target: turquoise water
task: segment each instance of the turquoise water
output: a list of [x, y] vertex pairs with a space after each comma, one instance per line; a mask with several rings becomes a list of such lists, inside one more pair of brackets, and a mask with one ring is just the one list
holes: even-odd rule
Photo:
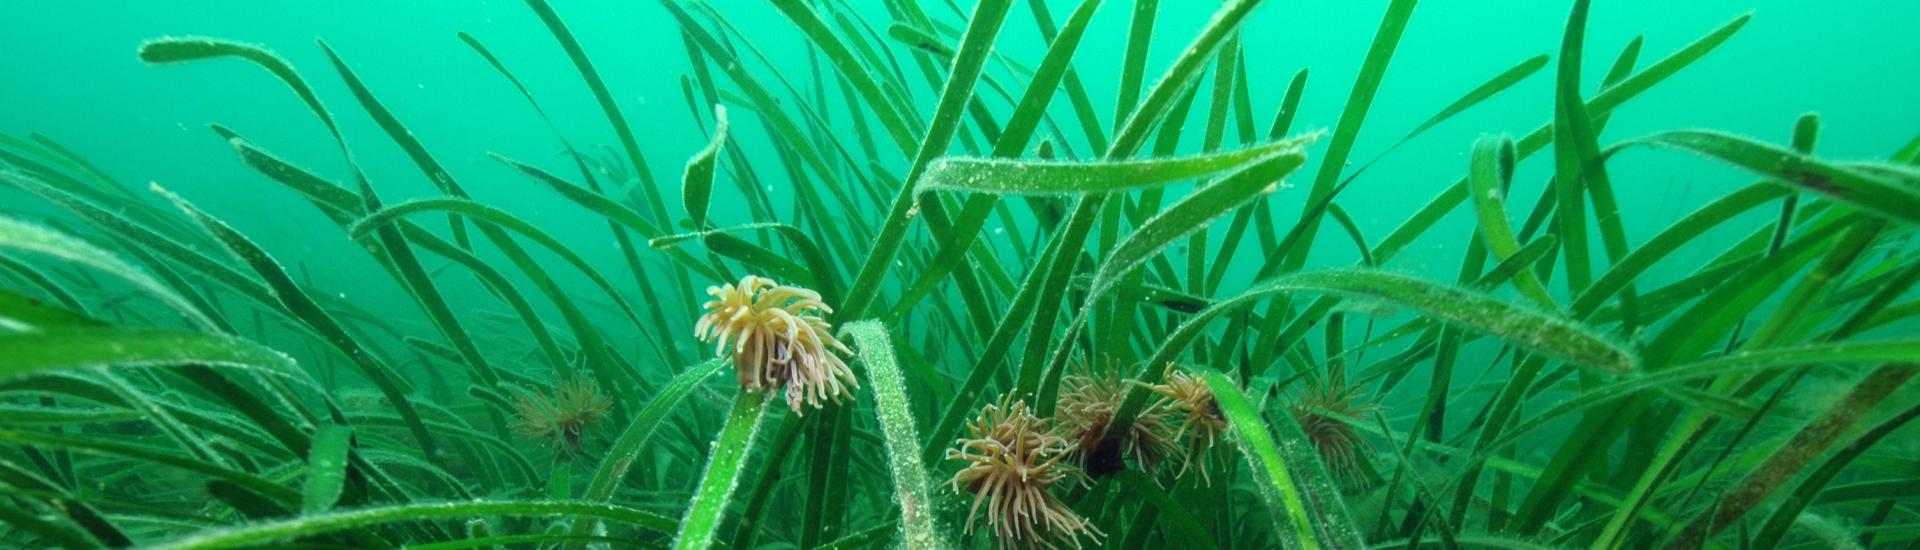
[[[14, 3], [0, 23], [0, 176], [1, 237], [0, 484], [21, 492], [0, 509], [0, 547], [153, 545], [201, 536], [245, 544], [406, 545], [524, 534], [519, 547], [560, 546], [560, 528], [616, 548], [699, 544], [703, 509], [718, 541], [774, 546], [1011, 544], [999, 527], [1061, 543], [1124, 547], [1342, 547], [1427, 541], [1446, 530], [1492, 546], [1812, 545], [1902, 547], [1916, 540], [1911, 418], [1916, 215], [1915, 133], [1920, 130], [1920, 3], [1868, 1], [1599, 2], [1590, 9], [1575, 95], [1594, 102], [1623, 48], [1638, 44], [1635, 74], [1750, 14], [1727, 42], [1610, 112], [1591, 143], [1606, 159], [1551, 144], [1517, 163], [1500, 203], [1434, 201], [1469, 172], [1476, 141], [1553, 129], [1570, 2], [1262, 2], [1231, 34], [1241, 78], [1215, 113], [1218, 63], [1205, 57], [1182, 127], [1153, 126], [1145, 150], [1183, 157], [1262, 144], [1292, 81], [1306, 74], [1288, 136], [1325, 130], [1273, 191], [1195, 207], [1197, 219], [1155, 227], [1148, 217], [1230, 181], [1245, 159], [1173, 181], [1040, 194], [995, 171], [982, 184], [1011, 186], [958, 270], [936, 274], [924, 299], [899, 300], [923, 276], [973, 187], [920, 194], [911, 215], [893, 209], [901, 179], [924, 168], [882, 131], [884, 113], [901, 110], [914, 142], [925, 136], [953, 64], [928, 50], [956, 48], [977, 7], [947, 2], [711, 2], [688, 5], [696, 33], [722, 36], [748, 83], [700, 53], [663, 2], [554, 2], [645, 155], [643, 180], [579, 69], [527, 2], [333, 2]], [[691, 331], [713, 286], [753, 274], [821, 291], [825, 308], [795, 313], [851, 347], [820, 347], [852, 367], [846, 405], [768, 406], [756, 432], [727, 417], [749, 400], [731, 375], [691, 381], [690, 397], [662, 389], [717, 354]], [[357, 198], [361, 175], [385, 207], [447, 194], [354, 96], [323, 42], [464, 189], [469, 200], [521, 221], [525, 262], [473, 219], [434, 210], [405, 216], [428, 235], [348, 237], [342, 228], [372, 211], [329, 212], [240, 159], [215, 124]], [[1072, 519], [1034, 527], [969, 513], [977, 486], [948, 482], [969, 463], [946, 452], [984, 405], [1017, 401], [1052, 419], [1063, 480], [1027, 486]], [[1210, 24], [1217, 3], [1105, 1], [1093, 14], [1071, 64], [1103, 139], [1119, 134], [1125, 51], [1145, 43], [1143, 96]], [[921, 157], [985, 157], [1049, 49], [1031, 5], [1013, 1], [953, 142]], [[150, 65], [142, 45], [211, 37], [271, 50], [295, 69], [337, 123], [339, 138], [275, 75], [235, 58]], [[215, 356], [247, 345], [288, 354], [289, 388], [222, 369], [272, 410], [251, 410], [180, 366], [272, 363]], [[1017, 157], [1035, 163], [1043, 140], [1075, 170], [1103, 167], [1065, 90]], [[702, 225], [683, 199], [683, 169], [713, 138], [712, 96], [731, 119]], [[1166, 448], [1097, 438], [1127, 394], [1147, 418], [1167, 420]], [[164, 188], [243, 235], [287, 275], [247, 260], [149, 187]], [[1560, 195], [1586, 212], [1578, 238], [1539, 205], [1550, 181], [1572, 174], [1611, 193]], [[567, 148], [587, 151], [601, 202], [566, 198], [498, 159], [535, 165], [574, 186], [587, 185]], [[1543, 54], [1531, 73], [1403, 143], [1410, 131], [1501, 72]], [[503, 507], [314, 528], [301, 521], [481, 500]], [[301, 442], [332, 423], [354, 430], [342, 483]], [[810, 6], [857, 67], [840, 67], [775, 4]], [[421, 239], [457, 242], [527, 300], [524, 308]], [[540, 395], [579, 415], [569, 437], [521, 430]], [[1742, 155], [1688, 155], [1685, 145], [1611, 147], [1695, 128]], [[37, 186], [105, 208], [178, 244], [154, 243], [76, 211]], [[1508, 255], [1488, 225], [1501, 218], [1542, 254], [1524, 269], [1495, 270]], [[1661, 241], [1689, 212], [1758, 196], [1683, 239]], [[1366, 59], [1392, 52], [1365, 110], [1349, 101]], [[1785, 151], [1804, 115], [1817, 113], [1818, 139], [1808, 157]], [[1054, 273], [1036, 256], [1063, 237], [1083, 259]], [[882, 109], [842, 74], [852, 68], [898, 96]], [[1215, 403], [1206, 372], [1253, 398], [1243, 410]], [[523, 84], [541, 111], [459, 36], [475, 37]], [[1194, 376], [1189, 410], [1152, 356]], [[873, 318], [890, 360], [841, 327]], [[1402, 36], [1380, 45], [1383, 15], [1411, 5]], [[240, 472], [271, 506], [220, 493]], [[1488, 414], [1527, 428], [1493, 449]], [[889, 35], [891, 26], [933, 34], [940, 48], [919, 48]], [[1587, 304], [1588, 286], [1614, 270], [1639, 269]], [[1156, 6], [1150, 36], [1129, 36], [1137, 5]], [[441, 450], [408, 428], [418, 399]], [[1166, 235], [1132, 266], [1112, 254]], [[1056, 0], [1043, 5], [1057, 27], [1081, 4]], [[88, 392], [43, 383], [68, 376], [112, 389]], [[201, 469], [101, 446], [130, 443]], [[1041, 315], [1007, 317], [1030, 288]], [[546, 509], [554, 503], [611, 504], [615, 512]], [[1350, 176], [1329, 214], [1314, 199]], [[104, 526], [66, 510], [74, 501], [105, 515]], [[1588, 267], [1570, 270], [1569, 240], [1586, 250]], [[1202, 446], [1181, 421], [1216, 426]], [[892, 405], [876, 375], [904, 380]], [[925, 474], [902, 473], [906, 455], [925, 456]], [[70, 235], [80, 244], [46, 245], [38, 230]], [[1405, 248], [1373, 248], [1412, 225]], [[1087, 299], [1111, 269], [1117, 291]], [[575, 371], [590, 388], [567, 405]], [[1176, 337], [1204, 309], [1194, 342]], [[1117, 386], [1088, 393], [1108, 366]], [[1109, 207], [1062, 219], [1102, 196]], [[730, 470], [715, 448], [744, 451]], [[66, 309], [103, 326], [40, 312]], [[1349, 147], [1339, 171], [1321, 164]]]

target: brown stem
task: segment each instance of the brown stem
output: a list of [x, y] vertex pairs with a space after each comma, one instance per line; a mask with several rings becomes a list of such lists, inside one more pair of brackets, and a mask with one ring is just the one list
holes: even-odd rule
[[1668, 541], [1666, 549], [1698, 549], [1705, 540], [1736, 522], [1781, 486], [1792, 479], [1813, 460], [1822, 454], [1865, 413], [1920, 371], [1920, 366], [1908, 363], [1891, 363], [1877, 368], [1858, 383], [1839, 401], [1806, 425], [1762, 464], [1722, 495], [1718, 501], [1687, 524], [1683, 530]]

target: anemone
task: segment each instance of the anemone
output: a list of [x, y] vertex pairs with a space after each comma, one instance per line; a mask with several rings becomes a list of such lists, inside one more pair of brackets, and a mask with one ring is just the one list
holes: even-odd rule
[[547, 441], [566, 456], [576, 456], [582, 453], [582, 438], [592, 426], [607, 418], [611, 409], [611, 400], [601, 393], [597, 385], [583, 373], [577, 372], [562, 378], [546, 395], [530, 392], [520, 392], [515, 403], [516, 419], [513, 427], [515, 434], [523, 438]]
[[964, 531], [971, 534], [983, 503], [987, 509], [987, 521], [1000, 545], [1007, 547], [1056, 547], [1061, 542], [1079, 549], [1081, 537], [1098, 539], [1103, 535], [1086, 519], [1076, 514], [1050, 491], [1075, 475], [1068, 464], [1062, 464], [1072, 446], [1065, 438], [1054, 433], [1049, 420], [1036, 417], [1025, 402], [1004, 398], [983, 408], [979, 416], [967, 424], [970, 437], [958, 440], [957, 447], [947, 450], [947, 459], [965, 461], [965, 465], [949, 482], [955, 492], [966, 491], [975, 495]]
[[1330, 473], [1339, 478], [1349, 480], [1356, 479], [1360, 472], [1361, 454], [1371, 448], [1369, 444], [1345, 418], [1364, 417], [1376, 409], [1377, 405], [1363, 396], [1359, 388], [1336, 379], [1308, 382], [1287, 407], [1307, 439], [1316, 450]]
[[1163, 411], [1163, 415], [1180, 417], [1182, 421], [1172, 437], [1181, 451], [1181, 466], [1179, 471], [1182, 475], [1198, 459], [1202, 477], [1210, 483], [1209, 455], [1220, 435], [1227, 428], [1227, 422], [1211, 390], [1202, 377], [1195, 376], [1169, 363], [1162, 383], [1146, 386], [1160, 398], [1149, 409]]
[[799, 287], [783, 285], [764, 277], [748, 275], [736, 285], [709, 286], [707, 293], [714, 298], [704, 304], [705, 312], [696, 323], [695, 334], [703, 341], [714, 343], [716, 356], [731, 358], [741, 387], [748, 390], [783, 391], [790, 410], [802, 414], [803, 404], [819, 409], [823, 398], [838, 402], [859, 384], [839, 354], [852, 352], [834, 336], [831, 327], [822, 315], [833, 312], [816, 292]]
[[1075, 373], [1064, 377], [1056, 412], [1060, 429], [1070, 443], [1069, 460], [1090, 476], [1099, 477], [1116, 473], [1125, 466], [1125, 459], [1132, 459], [1141, 471], [1150, 472], [1157, 470], [1163, 459], [1177, 451], [1168, 423], [1169, 411], [1163, 407], [1152, 407], [1140, 413], [1126, 433], [1117, 438], [1105, 438], [1105, 432], [1122, 404], [1129, 386], [1121, 380], [1118, 368], [1097, 368], [1082, 364], [1075, 367]]

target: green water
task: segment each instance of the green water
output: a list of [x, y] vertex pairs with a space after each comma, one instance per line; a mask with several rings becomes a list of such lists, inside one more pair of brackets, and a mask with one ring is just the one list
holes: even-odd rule
[[[529, 2], [14, 2], [0, 25], [0, 327], [0, 547], [981, 547], [1044, 544], [1107, 547], [1912, 547], [1920, 542], [1918, 384], [1920, 163], [1920, 4], [1896, 2], [1319, 2], [997, 1]], [[706, 302], [751, 275], [796, 288], [735, 312]], [[735, 353], [694, 328], [704, 314], [772, 351], [771, 359]], [[1043, 63], [1056, 48], [1071, 69], [1063, 81]], [[729, 131], [715, 146], [715, 104], [725, 108]]]

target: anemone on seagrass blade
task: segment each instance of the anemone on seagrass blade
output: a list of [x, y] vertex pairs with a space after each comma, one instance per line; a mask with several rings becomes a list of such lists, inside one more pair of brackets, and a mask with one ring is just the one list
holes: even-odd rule
[[1149, 408], [1163, 411], [1170, 416], [1179, 416], [1183, 420], [1172, 438], [1184, 449], [1179, 473], [1184, 474], [1188, 467], [1198, 461], [1203, 479], [1210, 483], [1209, 459], [1216, 442], [1227, 427], [1227, 422], [1210, 388], [1201, 376], [1193, 375], [1169, 363], [1160, 384], [1144, 385], [1160, 398]]
[[1118, 364], [1102, 368], [1081, 364], [1062, 380], [1055, 418], [1064, 435], [1072, 445], [1068, 458], [1090, 476], [1096, 478], [1116, 473], [1125, 468], [1129, 459], [1141, 471], [1149, 474], [1157, 470], [1163, 458], [1178, 453], [1169, 421], [1168, 409], [1161, 407], [1151, 407], [1138, 413], [1127, 432], [1110, 438], [1105, 433], [1121, 407], [1131, 382], [1120, 379]]
[[731, 358], [742, 389], [757, 391], [783, 391], [788, 405], [798, 415], [806, 404], [819, 409], [822, 398], [838, 402], [859, 384], [840, 354], [851, 354], [851, 350], [837, 340], [824, 316], [832, 311], [813, 290], [780, 284], [768, 278], [749, 275], [736, 284], [709, 287], [707, 292], [713, 298], [704, 304], [705, 313], [699, 319], [694, 332], [702, 341], [714, 343], [716, 356]]

